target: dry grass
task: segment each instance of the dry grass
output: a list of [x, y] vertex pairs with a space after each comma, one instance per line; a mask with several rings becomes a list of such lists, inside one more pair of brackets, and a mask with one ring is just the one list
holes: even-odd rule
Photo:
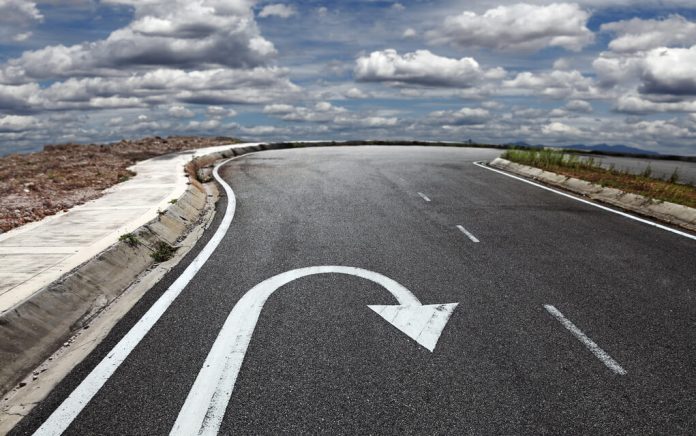
[[509, 150], [502, 155], [503, 158], [514, 162], [539, 168], [563, 175], [588, 181], [602, 186], [614, 188], [627, 192], [640, 195], [657, 200], [670, 202], [690, 207], [696, 207], [696, 187], [678, 183], [678, 176], [676, 172], [667, 181], [650, 177], [651, 173], [649, 165], [640, 175], [629, 174], [628, 172], [602, 168], [594, 159], [581, 159], [575, 155], [570, 155], [554, 150], [542, 150], [538, 151], [524, 150]]
[[134, 175], [127, 168], [138, 161], [177, 151], [231, 143], [237, 141], [231, 138], [179, 137], [160, 138], [156, 137], [105, 145], [83, 145], [73, 144], [46, 146], [43, 151], [29, 154], [14, 154], [0, 158], [0, 232], [37, 220], [99, 197], [105, 189], [126, 180]]

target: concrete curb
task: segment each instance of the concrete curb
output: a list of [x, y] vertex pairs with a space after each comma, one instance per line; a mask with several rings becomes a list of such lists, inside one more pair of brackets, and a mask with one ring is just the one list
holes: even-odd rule
[[696, 231], [696, 209], [673, 203], [655, 200], [640, 195], [628, 193], [617, 189], [604, 187], [582, 180], [557, 174], [532, 167], [515, 163], [501, 158], [497, 158], [489, 164], [490, 166], [536, 180], [551, 185], [559, 187], [594, 200], [615, 206], [635, 213], [662, 221], [692, 231]]
[[138, 245], [131, 245], [126, 241], [120, 241], [40, 290], [16, 307], [0, 315], [0, 392], [7, 393], [22, 379], [65, 343], [73, 335], [118, 297], [143, 273], [156, 263], [150, 255], [157, 244], [162, 242], [175, 247], [198, 222], [208, 209], [215, 206], [208, 202], [208, 193], [199, 179], [200, 169], [222, 159], [262, 150], [260, 145], [244, 146], [231, 145], [229, 149], [194, 158], [185, 168], [190, 184], [184, 194], [168, 207], [156, 218], [131, 233], [138, 241]]

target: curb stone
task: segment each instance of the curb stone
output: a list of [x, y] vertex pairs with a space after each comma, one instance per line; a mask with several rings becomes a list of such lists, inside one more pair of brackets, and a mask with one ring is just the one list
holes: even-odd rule
[[641, 195], [624, 192], [618, 189], [605, 187], [582, 180], [557, 174], [529, 166], [518, 164], [501, 158], [497, 158], [488, 165], [495, 168], [507, 171], [573, 192], [597, 201], [612, 205], [638, 214], [656, 219], [692, 231], [696, 231], [696, 209], [669, 202], [651, 199]]
[[260, 150], [259, 146], [236, 147], [232, 144], [230, 149], [195, 158], [184, 168], [189, 177], [189, 186], [183, 195], [161, 212], [159, 216], [131, 233], [139, 241], [135, 247], [124, 241], [119, 241], [97, 255], [36, 292], [22, 303], [0, 315], [0, 393], [6, 394], [22, 379], [68, 341], [73, 334], [88, 325], [91, 320], [117, 298], [144, 272], [156, 263], [150, 255], [153, 247], [162, 242], [174, 247], [180, 242], [214, 204], [209, 201], [207, 191], [197, 177], [197, 170], [218, 160]]

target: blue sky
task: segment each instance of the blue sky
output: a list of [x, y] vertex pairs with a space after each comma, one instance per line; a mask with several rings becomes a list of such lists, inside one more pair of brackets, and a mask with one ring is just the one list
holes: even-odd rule
[[619, 143], [666, 153], [696, 155], [696, 8], [684, 0], [668, 0], [548, 2], [540, 1], [317, 1], [288, 2], [237, 0], [0, 0], [0, 153], [36, 150], [46, 143], [107, 142], [152, 135], [224, 135], [263, 140], [328, 139], [428, 139], [501, 143], [519, 141], [552, 145], [583, 143]]

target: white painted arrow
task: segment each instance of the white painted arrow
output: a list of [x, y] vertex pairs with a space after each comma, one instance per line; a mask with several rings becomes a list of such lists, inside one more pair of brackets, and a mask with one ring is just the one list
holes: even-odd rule
[[232, 309], [202, 367], [169, 435], [216, 435], [220, 427], [247, 349], [262, 309], [266, 301], [277, 289], [294, 280], [311, 275], [330, 273], [348, 274], [372, 281], [382, 286], [396, 298], [399, 304], [395, 306], [368, 306], [400, 330], [432, 352], [446, 324], [457, 304], [423, 305], [409, 290], [390, 278], [371, 271], [358, 268], [341, 266], [318, 266], [293, 270], [272, 277], [260, 283], [246, 293]]

